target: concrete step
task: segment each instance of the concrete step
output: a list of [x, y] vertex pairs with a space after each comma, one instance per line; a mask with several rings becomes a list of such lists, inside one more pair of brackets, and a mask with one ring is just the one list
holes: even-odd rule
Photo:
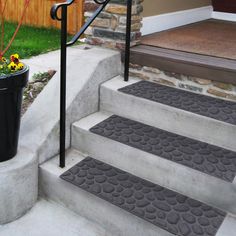
[[[172, 88], [165, 86], [160, 86], [154, 83], [132, 79], [128, 82], [124, 82], [122, 77], [117, 77], [101, 85], [100, 100], [100, 109], [106, 111], [148, 124], [165, 130], [196, 139], [225, 148], [236, 151], [236, 147], [235, 143], [236, 137], [236, 103], [230, 102]], [[159, 97], [156, 95], [158, 94], [162, 95]]]
[[158, 228], [152, 224], [141, 219], [99, 198], [80, 189], [73, 185], [68, 183], [60, 178], [60, 177], [64, 172], [72, 167], [77, 163], [84, 160], [85, 156], [74, 150], [69, 150], [66, 156], [66, 168], [62, 169], [58, 167], [58, 156], [41, 165], [39, 170], [40, 196], [55, 202], [90, 220], [92, 222], [99, 225], [106, 229], [106, 234], [99, 234], [106, 236], [110, 235], [115, 236], [171, 236], [172, 234]]
[[128, 212], [134, 216], [136, 216], [156, 226], [157, 231], [158, 233], [160, 228], [174, 235], [184, 236], [189, 235], [216, 235], [226, 216], [226, 213], [217, 209], [185, 196], [158, 185], [157, 185], [107, 164], [90, 157], [88, 157], [83, 160], [61, 175], [61, 178], [66, 181], [89, 193], [94, 195]]
[[[171, 153], [174, 150], [169, 150], [170, 146], [164, 144], [163, 140], [169, 137], [164, 137], [162, 132], [163, 139], [157, 146], [157, 150], [163, 149], [160, 153], [148, 151], [150, 147], [149, 142], [156, 141], [151, 139], [146, 140], [147, 144], [142, 144], [137, 141], [135, 145], [122, 139], [117, 139], [122, 132], [122, 125], [124, 129], [124, 125], [117, 121], [118, 127], [114, 127], [114, 124], [105, 124], [115, 117], [110, 118], [112, 114], [102, 112], [98, 112], [87, 117], [74, 124], [72, 130], [72, 146], [77, 149], [97, 159], [135, 175], [188, 196], [210, 205], [231, 213], [236, 214], [236, 188], [234, 179], [235, 173], [234, 173], [231, 180], [233, 183], [229, 182], [230, 180], [219, 178], [219, 175], [210, 175], [202, 169], [190, 165], [185, 162], [178, 161]], [[181, 139], [182, 144], [173, 152], [182, 152], [184, 158], [190, 157], [190, 162], [196, 162], [195, 158], [202, 158], [200, 154], [203, 156], [210, 150], [221, 150], [223, 155], [224, 150], [207, 144], [201, 143], [197, 141], [185, 139], [177, 135], [171, 134], [170, 138], [174, 138]], [[98, 124], [111, 137], [107, 138], [102, 135], [95, 134]], [[186, 152], [187, 149], [192, 150], [192, 143], [196, 148], [196, 142], [200, 147], [201, 153], [197, 151], [194, 153]], [[214, 151], [209, 154], [215, 161]], [[168, 144], [176, 143], [176, 140], [172, 140]], [[107, 132], [107, 126], [111, 133]], [[155, 132], [149, 131], [156, 136]], [[225, 150], [226, 153], [233, 153]], [[136, 124], [140, 127], [140, 122]], [[142, 128], [137, 132], [142, 132]], [[130, 127], [126, 130], [130, 131]], [[145, 129], [150, 127], [144, 127]]]
[[[99, 235], [109, 236], [107, 235], [122, 236], [169, 236], [176, 235], [168, 231], [177, 229], [174, 225], [168, 224], [165, 231], [161, 225], [157, 226], [140, 218], [125, 210], [112, 204], [108, 200], [108, 195], [102, 198], [101, 196], [98, 197], [93, 194], [86, 192], [91, 190], [93, 185], [88, 186], [89, 182], [81, 185], [84, 181], [79, 181], [80, 177], [88, 177], [87, 181], [92, 178], [100, 179], [98, 175], [92, 176], [98, 172], [94, 163], [88, 163], [91, 158], [87, 158], [74, 150], [69, 150], [66, 158], [67, 162], [67, 166], [64, 170], [58, 167], [58, 156], [41, 165], [39, 170], [40, 174], [39, 183], [40, 181], [40, 192], [42, 196], [61, 205], [90, 220], [89, 226], [96, 224], [100, 225], [106, 230]], [[236, 230], [236, 219], [228, 215], [225, 218], [218, 210], [214, 210], [209, 206], [207, 206], [194, 200], [191, 200], [169, 190], [155, 186], [156, 190], [162, 190], [156, 194], [156, 203], [162, 203], [158, 198], [165, 197], [166, 201], [164, 204], [168, 209], [169, 204], [173, 204], [175, 198], [180, 201], [185, 199], [185, 203], [178, 204], [180, 207], [173, 205], [172, 208], [181, 209], [187, 209], [186, 203], [194, 205], [196, 209], [191, 208], [192, 212], [201, 212], [212, 218], [201, 217], [194, 223], [198, 226], [191, 225], [191, 228], [187, 227], [185, 222], [182, 222], [184, 218], [189, 221], [194, 219], [188, 213], [184, 212], [177, 212], [177, 216], [171, 212], [163, 214], [164, 208], [157, 211], [157, 215], [160, 215], [160, 220], [162, 215], [169, 217], [165, 222], [173, 220], [178, 222], [178, 227], [182, 227], [182, 231], [177, 235], [183, 235], [196, 236], [196, 232], [201, 232], [200, 224], [208, 223], [212, 226], [204, 227], [204, 233], [197, 235], [222, 236], [233, 236]], [[59, 178], [66, 170], [70, 170], [70, 174], [64, 174], [64, 178], [70, 181], [79, 180], [77, 183], [81, 188], [67, 182]], [[116, 179], [122, 181], [118, 186], [128, 186], [130, 180], [138, 180], [135, 177], [131, 178], [129, 174], [129, 181], [126, 181], [120, 177]], [[153, 183], [148, 185], [142, 193], [147, 192], [148, 188], [153, 187]], [[100, 187], [107, 189], [107, 183], [103, 186], [100, 180]], [[108, 170], [107, 165], [104, 163], [102, 170]], [[111, 173], [117, 172], [117, 169], [112, 167]], [[88, 166], [85, 166], [80, 163], [86, 161]], [[133, 190], [137, 192], [140, 188], [137, 186]], [[121, 193], [124, 197], [127, 190]], [[78, 173], [80, 167], [84, 171]], [[144, 180], [140, 184], [148, 183]], [[118, 175], [124, 172], [119, 170]], [[142, 196], [136, 193], [136, 197]], [[160, 207], [163, 204], [155, 204]], [[108, 179], [115, 184], [114, 180]], [[177, 221], [179, 216], [182, 220]], [[127, 175], [122, 174], [122, 178]], [[86, 174], [83, 172], [87, 169]], [[222, 224], [222, 216], [224, 220]], [[100, 162], [94, 161], [98, 164]], [[218, 230], [216, 234], [216, 227]], [[201, 205], [199, 209], [199, 204]]]
[[149, 153], [191, 168], [221, 179], [229, 182], [233, 181], [236, 175], [236, 152], [225, 149], [173, 133], [122, 117], [121, 116], [113, 115], [104, 121], [91, 128], [90, 132], [94, 133], [113, 140]]

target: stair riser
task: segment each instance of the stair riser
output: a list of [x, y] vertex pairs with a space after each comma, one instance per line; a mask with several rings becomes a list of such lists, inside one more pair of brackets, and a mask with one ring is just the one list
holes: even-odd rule
[[72, 146], [87, 154], [116, 167], [122, 169], [142, 178], [149, 180], [155, 183], [166, 187], [198, 200], [210, 205], [217, 207], [227, 212], [231, 212], [232, 214], [236, 214], [236, 187], [234, 184], [228, 183], [219, 179], [189, 168], [145, 152], [100, 136], [92, 133], [87, 130], [85, 130], [78, 126], [73, 126], [72, 137]]
[[205, 55], [195, 54], [190, 53], [171, 50], [163, 48], [154, 47], [145, 45], [139, 45], [131, 49], [131, 63], [137, 65], [150, 67], [157, 68], [160, 70], [174, 73], [186, 75], [225, 83], [225, 82], [235, 84], [235, 75], [236, 77], [235, 69], [235, 65], [233, 60], [224, 59], [215, 57], [210, 57]]
[[48, 172], [43, 169], [40, 169], [40, 191], [42, 196], [48, 199], [56, 202], [68, 208], [76, 213], [89, 219], [101, 225], [105, 228], [109, 229], [110, 235], [119, 236], [144, 236], [171, 236], [173, 235], [157, 227], [134, 216], [115, 206], [82, 190], [71, 184], [69, 184], [64, 181], [59, 179], [59, 176]]
[[[236, 137], [236, 126], [205, 117], [158, 103], [128, 95], [114, 90], [114, 89], [109, 88], [109, 84], [102, 85], [100, 94], [100, 109], [111, 112], [115, 114], [148, 124], [152, 126], [156, 127], [175, 133], [222, 147], [231, 150], [236, 151], [236, 147], [235, 143]], [[125, 85], [121, 82], [120, 84]]]

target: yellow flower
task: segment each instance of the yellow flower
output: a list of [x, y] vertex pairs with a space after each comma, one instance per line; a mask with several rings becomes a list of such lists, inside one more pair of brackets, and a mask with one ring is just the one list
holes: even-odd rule
[[6, 58], [5, 57], [1, 57], [0, 60], [1, 58], [1, 62], [5, 63], [6, 62]]
[[18, 70], [22, 70], [24, 68], [24, 64], [20, 62], [19, 64], [18, 62], [17, 68]]
[[16, 71], [17, 69], [17, 64], [16, 64], [13, 62], [11, 62], [8, 66], [8, 68], [12, 71]]
[[14, 54], [10, 56], [10, 60], [15, 63], [17, 63], [15, 64], [19, 63], [19, 55], [18, 54]]

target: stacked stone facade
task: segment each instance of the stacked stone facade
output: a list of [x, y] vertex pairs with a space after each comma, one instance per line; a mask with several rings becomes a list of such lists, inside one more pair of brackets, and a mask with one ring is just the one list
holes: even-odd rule
[[218, 82], [200, 78], [179, 74], [162, 71], [157, 68], [155, 68], [131, 64], [130, 72], [130, 76], [135, 77], [165, 85], [182, 89], [197, 93], [206, 95], [220, 98], [233, 101], [236, 101], [236, 85]]
[[[111, 0], [111, 3], [107, 5], [105, 9], [93, 23], [91, 27], [86, 31], [86, 37], [87, 43], [94, 45], [98, 45], [103, 46], [109, 48], [123, 49], [125, 44], [126, 32], [126, 18], [127, 6], [126, 8], [127, 0]], [[142, 18], [141, 14], [143, 9], [141, 4], [143, 0], [133, 0], [132, 14], [131, 37], [131, 44], [133, 45], [137, 44], [140, 40], [141, 34], [140, 30], [142, 26]], [[97, 4], [92, 0], [85, 0], [85, 18], [90, 17], [93, 13], [99, 6], [99, 4]]]

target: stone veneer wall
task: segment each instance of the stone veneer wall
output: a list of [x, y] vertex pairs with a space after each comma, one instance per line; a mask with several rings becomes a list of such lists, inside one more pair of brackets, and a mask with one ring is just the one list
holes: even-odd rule
[[197, 93], [225, 99], [227, 100], [236, 101], [236, 85], [229, 84], [217, 82], [200, 78], [179, 74], [161, 71], [159, 69], [155, 68], [137, 65], [132, 64], [130, 70], [130, 76], [135, 77], [165, 85], [191, 91]]
[[[98, 45], [103, 46], [109, 48], [113, 48], [120, 49], [124, 48], [126, 35], [126, 0], [111, 0], [111, 3], [107, 5], [104, 11], [100, 15], [93, 23], [91, 27], [90, 26], [86, 32], [86, 42], [93, 45]], [[142, 26], [142, 18], [141, 14], [143, 10], [142, 4], [143, 0], [133, 0], [132, 17], [132, 31], [131, 33], [132, 45], [136, 44], [140, 41], [141, 35], [140, 30]], [[93, 13], [99, 6], [92, 0], [85, 0], [85, 18], [90, 17]]]

